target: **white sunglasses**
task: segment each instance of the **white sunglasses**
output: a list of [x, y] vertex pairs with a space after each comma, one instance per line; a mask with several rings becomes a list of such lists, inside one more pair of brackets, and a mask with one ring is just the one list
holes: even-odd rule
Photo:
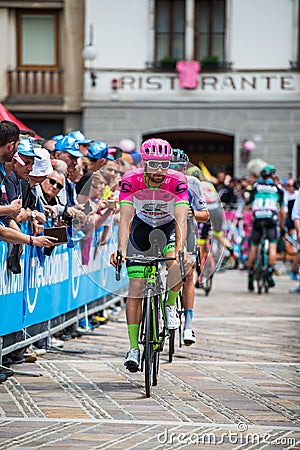
[[146, 161], [146, 163], [149, 169], [157, 170], [159, 167], [163, 170], [164, 170], [168, 169], [170, 165], [170, 161], [151, 160]]

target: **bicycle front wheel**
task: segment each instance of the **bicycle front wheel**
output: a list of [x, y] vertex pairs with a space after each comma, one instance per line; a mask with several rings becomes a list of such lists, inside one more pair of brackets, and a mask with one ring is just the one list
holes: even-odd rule
[[149, 398], [151, 394], [152, 377], [153, 361], [153, 326], [152, 303], [152, 294], [150, 290], [146, 294], [144, 301], [145, 305], [145, 323], [144, 321], [145, 329], [144, 354], [145, 364], [145, 385], [146, 397]]
[[153, 354], [153, 386], [157, 386], [158, 380], [159, 362], [160, 353], [159, 350], [155, 350]]

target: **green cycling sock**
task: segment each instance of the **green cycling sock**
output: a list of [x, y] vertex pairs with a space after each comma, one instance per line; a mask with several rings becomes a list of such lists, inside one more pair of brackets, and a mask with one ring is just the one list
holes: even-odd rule
[[139, 326], [141, 325], [137, 324], [128, 324], [128, 334], [130, 342], [130, 350], [134, 348], [139, 348], [138, 342]]
[[170, 289], [168, 292], [168, 296], [165, 305], [168, 306], [175, 306], [176, 304], [176, 300], [179, 293], [179, 291], [174, 291]]

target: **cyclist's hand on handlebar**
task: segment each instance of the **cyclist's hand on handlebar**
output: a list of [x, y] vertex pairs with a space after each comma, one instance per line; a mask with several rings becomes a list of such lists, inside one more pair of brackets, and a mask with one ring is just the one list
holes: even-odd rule
[[[118, 251], [117, 253], [117, 251], [113, 253], [112, 253], [110, 257], [110, 264], [114, 266], [115, 268], [117, 264]], [[123, 250], [122, 253], [122, 257], [121, 264], [122, 266], [125, 261], [126, 255], [126, 254]]]
[[[183, 261], [185, 266], [191, 263], [191, 257], [189, 253], [185, 251], [183, 251]], [[180, 262], [179, 257], [179, 251], [176, 251], [176, 261], [179, 263]]]

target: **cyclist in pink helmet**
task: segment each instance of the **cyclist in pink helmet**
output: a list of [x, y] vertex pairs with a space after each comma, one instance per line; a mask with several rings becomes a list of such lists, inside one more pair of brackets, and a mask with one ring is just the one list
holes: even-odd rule
[[[186, 175], [168, 168], [172, 157], [172, 148], [166, 140], [153, 138], [144, 142], [141, 147], [141, 151], [144, 167], [127, 172], [123, 176], [120, 187], [120, 219], [118, 239], [118, 248], [122, 253], [123, 263], [126, 256], [151, 254], [153, 238], [159, 241], [161, 253], [167, 258], [177, 256], [179, 251], [184, 249], [187, 231], [187, 218], [189, 206], [188, 186]], [[128, 261], [126, 262], [129, 281], [129, 290], [126, 305], [126, 312], [130, 349], [126, 356], [124, 364], [129, 371], [135, 372], [139, 369], [140, 355], [138, 340], [142, 309], [142, 291], [145, 283], [147, 266]], [[169, 261], [168, 282], [168, 294], [165, 311], [169, 330], [179, 328], [179, 319], [176, 307], [176, 299], [182, 284], [180, 274], [179, 265], [174, 261]], [[110, 262], [114, 267], [117, 262], [117, 251], [111, 255]]]
[[153, 160], [163, 160], [170, 161], [172, 158], [172, 149], [170, 145], [166, 140], [153, 138], [149, 139], [142, 144], [140, 152], [141, 156], [144, 161]]

